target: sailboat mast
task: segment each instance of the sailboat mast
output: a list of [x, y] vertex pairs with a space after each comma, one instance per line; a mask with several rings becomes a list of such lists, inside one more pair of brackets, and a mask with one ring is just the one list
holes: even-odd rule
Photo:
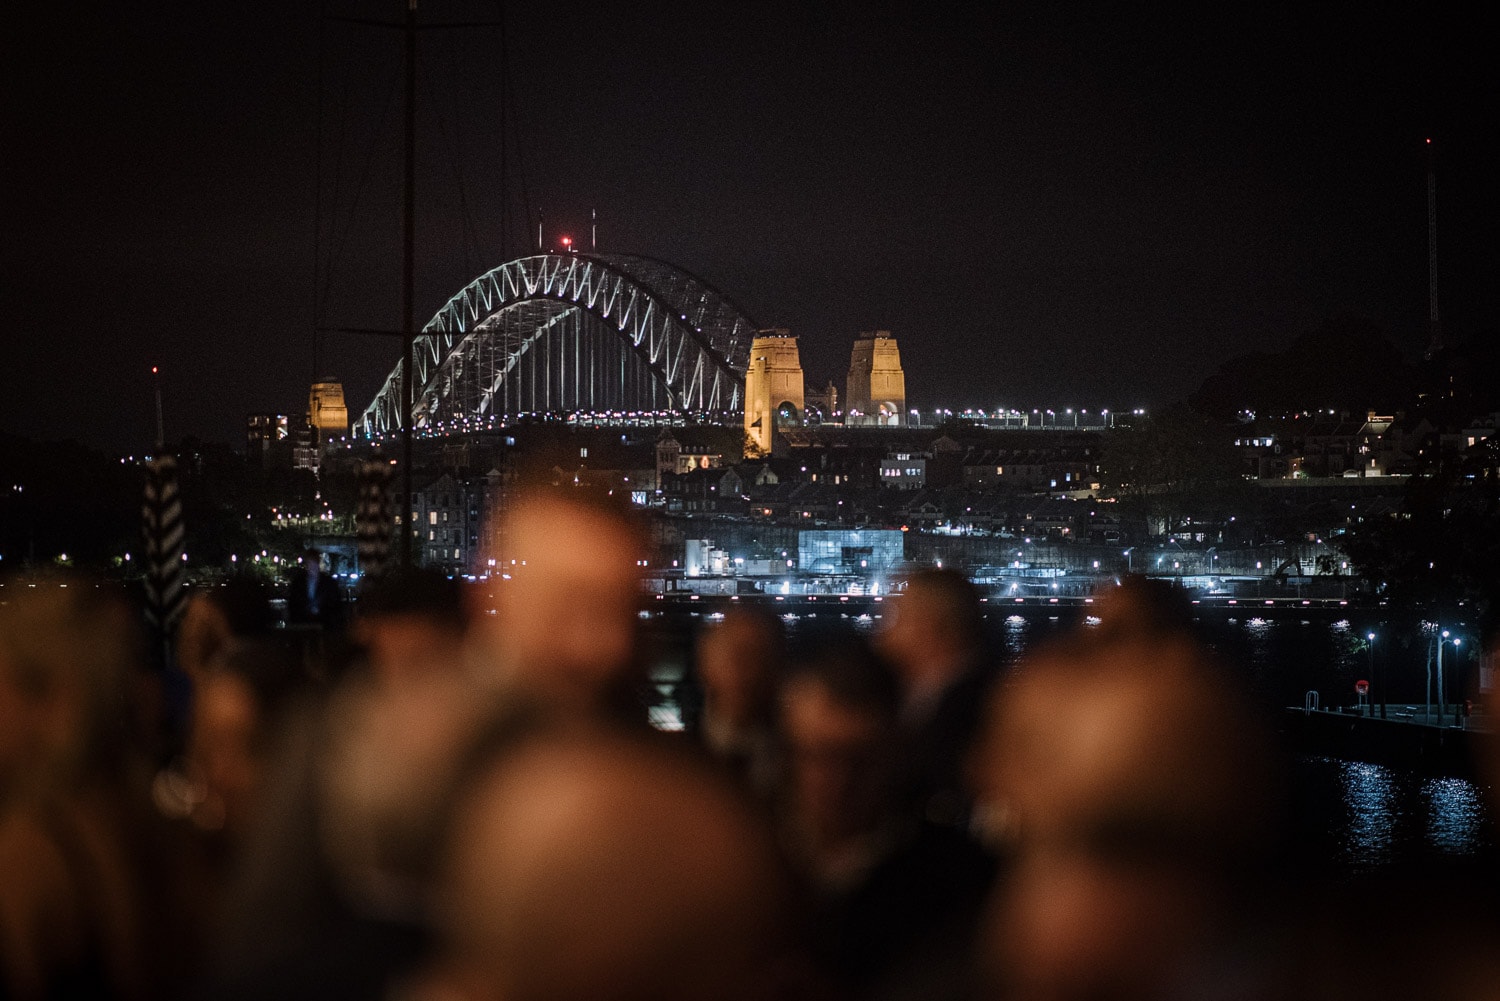
[[407, 0], [404, 40], [405, 58], [403, 264], [402, 278], [403, 338], [402, 383], [402, 460], [403, 474], [402, 483], [403, 505], [401, 524], [403, 529], [400, 550], [401, 566], [408, 569], [413, 566], [413, 513], [414, 339], [415, 141], [417, 0]]

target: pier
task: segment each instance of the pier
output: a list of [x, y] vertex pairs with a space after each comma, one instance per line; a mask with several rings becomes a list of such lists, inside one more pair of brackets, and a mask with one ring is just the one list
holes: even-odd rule
[[1496, 758], [1494, 722], [1476, 707], [1465, 715], [1462, 706], [1458, 710], [1458, 723], [1454, 724], [1455, 708], [1450, 704], [1444, 713], [1435, 705], [1389, 704], [1383, 719], [1377, 706], [1315, 708], [1311, 706], [1287, 707], [1279, 721], [1281, 732], [1295, 752], [1389, 766], [1427, 774], [1475, 779], [1477, 762]]

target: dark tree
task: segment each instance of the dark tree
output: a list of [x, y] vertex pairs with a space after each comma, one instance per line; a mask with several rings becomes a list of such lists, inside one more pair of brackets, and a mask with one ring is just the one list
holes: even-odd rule
[[1102, 484], [1147, 521], [1154, 535], [1174, 530], [1193, 499], [1242, 484], [1239, 459], [1233, 444], [1231, 430], [1180, 403], [1111, 432], [1105, 439], [1100, 458]]
[[1500, 442], [1491, 436], [1461, 456], [1444, 462], [1429, 476], [1415, 476], [1409, 481], [1400, 506], [1392, 515], [1352, 526], [1339, 543], [1358, 573], [1388, 601], [1390, 609], [1411, 617], [1441, 620], [1465, 619], [1477, 622], [1483, 635], [1493, 635], [1500, 612], [1500, 513]]
[[1361, 414], [1371, 408], [1387, 413], [1412, 406], [1417, 399], [1414, 371], [1391, 340], [1371, 322], [1348, 314], [1330, 318], [1315, 330], [1299, 337], [1282, 352], [1251, 352], [1226, 361], [1189, 399], [1195, 408], [1217, 419], [1228, 420], [1243, 408], [1262, 413], [1293, 412], [1310, 409], [1332, 409]]

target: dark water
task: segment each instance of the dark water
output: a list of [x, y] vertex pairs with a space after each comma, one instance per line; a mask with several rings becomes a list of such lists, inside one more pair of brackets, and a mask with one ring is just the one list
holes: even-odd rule
[[[1393, 868], [1475, 862], [1489, 864], [1500, 858], [1500, 839], [1496, 832], [1496, 791], [1469, 779], [1429, 776], [1373, 764], [1297, 756], [1290, 767], [1298, 852], [1306, 861], [1328, 876], [1357, 875]], [[1317, 691], [1323, 707], [1354, 702], [1353, 682], [1368, 678], [1373, 668], [1392, 701], [1421, 700], [1425, 683], [1425, 651], [1420, 638], [1378, 640], [1373, 655], [1365, 637], [1370, 630], [1388, 636], [1379, 625], [1331, 615], [1322, 617], [1227, 616], [1199, 622], [1206, 640], [1243, 680], [1246, 691], [1268, 709], [1302, 704], [1307, 691]], [[689, 662], [692, 636], [709, 618], [708, 614], [654, 615], [648, 631], [653, 637], [661, 703], [652, 710], [657, 724], [671, 729], [681, 721], [680, 695], [691, 692], [678, 684]], [[994, 614], [987, 620], [996, 656], [1008, 666], [1041, 641], [1096, 623], [1084, 613], [1050, 614], [1043, 608], [1027, 613]], [[784, 615], [791, 640], [832, 627], [868, 635], [878, 627], [880, 616], [826, 614], [811, 616]]]
[[1494, 826], [1494, 800], [1490, 788], [1465, 779], [1424, 775], [1362, 762], [1305, 757], [1295, 760], [1293, 777], [1298, 786], [1299, 813], [1296, 830], [1306, 856], [1332, 873], [1361, 874], [1394, 866], [1409, 867], [1463, 861], [1494, 861], [1499, 847]]

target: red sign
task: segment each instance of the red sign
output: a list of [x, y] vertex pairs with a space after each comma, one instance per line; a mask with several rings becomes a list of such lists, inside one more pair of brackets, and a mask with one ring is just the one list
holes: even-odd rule
[[1355, 690], [1358, 695], [1367, 695], [1369, 691], [1369, 682], [1365, 680], [1358, 680], [1355, 684]]

